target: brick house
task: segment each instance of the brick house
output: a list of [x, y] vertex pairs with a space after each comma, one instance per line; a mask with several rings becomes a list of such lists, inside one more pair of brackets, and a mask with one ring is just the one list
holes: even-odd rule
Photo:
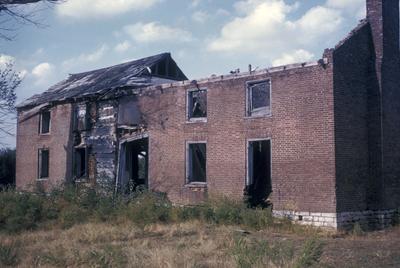
[[71, 75], [42, 94], [31, 97], [18, 106], [17, 155], [16, 188], [23, 190], [39, 185], [47, 189], [66, 183], [87, 183], [114, 187], [121, 192], [132, 191], [139, 185], [167, 193], [174, 203], [197, 203], [210, 194], [221, 194], [241, 199], [245, 191], [255, 205], [266, 201], [272, 202], [274, 215], [290, 217], [300, 223], [337, 228], [346, 228], [356, 221], [383, 226], [389, 224], [400, 205], [400, 117], [399, 0], [367, 0], [367, 17], [344, 39], [332, 49], [326, 49], [318, 61], [194, 80], [189, 81], [168, 53], [89, 72]]

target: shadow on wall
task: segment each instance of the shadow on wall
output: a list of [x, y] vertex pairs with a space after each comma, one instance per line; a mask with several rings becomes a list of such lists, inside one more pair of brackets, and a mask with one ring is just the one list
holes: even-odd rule
[[15, 178], [16, 156], [16, 150], [7, 148], [5, 149], [0, 149], [0, 187], [11, 186], [15, 186]]

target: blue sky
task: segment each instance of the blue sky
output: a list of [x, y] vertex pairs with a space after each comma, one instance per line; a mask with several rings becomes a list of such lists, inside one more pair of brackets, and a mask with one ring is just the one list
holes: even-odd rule
[[[287, 0], [188, 0], [69, 0], [64, 3], [42, 10], [36, 17], [48, 27], [25, 26], [20, 29], [15, 40], [11, 42], [0, 40], [0, 67], [3, 61], [13, 60], [24, 79], [17, 92], [19, 102], [34, 94], [45, 91], [51, 85], [67, 77], [69, 73], [76, 73], [112, 65], [162, 52], [171, 52], [174, 59], [190, 79], [207, 77], [213, 74], [225, 74], [237, 68], [245, 71], [249, 63], [259, 68], [320, 59], [324, 49], [332, 47], [348, 33], [365, 15], [365, 0], [309, 0], [305, 1]], [[0, 138], [11, 146], [15, 144], [14, 138]], [[27, 8], [42, 9], [41, 5], [32, 5]]]

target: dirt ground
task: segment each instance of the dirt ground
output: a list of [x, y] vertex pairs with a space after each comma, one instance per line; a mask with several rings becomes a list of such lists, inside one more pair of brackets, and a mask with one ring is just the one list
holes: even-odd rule
[[324, 240], [325, 243], [324, 252], [321, 259], [321, 264], [332, 267], [400, 267], [400, 228], [396, 227], [388, 230], [380, 231], [364, 234], [361, 236], [341, 236]]

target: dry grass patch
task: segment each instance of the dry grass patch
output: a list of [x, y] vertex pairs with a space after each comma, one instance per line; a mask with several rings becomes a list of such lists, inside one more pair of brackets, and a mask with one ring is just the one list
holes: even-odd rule
[[273, 240], [269, 241], [258, 238], [264, 233], [260, 232], [252, 234], [245, 232], [238, 232], [238, 226], [207, 225], [199, 221], [195, 221], [169, 225], [152, 224], [140, 229], [128, 221], [120, 224], [92, 223], [77, 225], [67, 230], [63, 229], [22, 233], [14, 236], [6, 235], [0, 236], [1, 244], [13, 245], [18, 255], [9, 254], [8, 263], [22, 267], [94, 267], [236, 267], [255, 267], [265, 265], [280, 267], [280, 264], [288, 265], [293, 264], [295, 247], [287, 247], [288, 243], [280, 243]]

